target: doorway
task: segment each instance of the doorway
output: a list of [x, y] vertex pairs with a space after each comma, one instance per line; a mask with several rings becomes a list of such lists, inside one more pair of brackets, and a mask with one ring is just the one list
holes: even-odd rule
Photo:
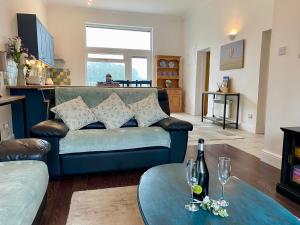
[[[205, 65], [206, 63], [205, 76], [205, 84], [204, 91], [209, 91], [209, 84], [210, 68], [210, 53], [211, 55], [210, 51], [207, 51], [206, 54], [206, 60]], [[204, 99], [205, 103], [204, 111], [204, 115], [207, 115], [208, 111], [208, 95], [205, 95]]]
[[[210, 49], [205, 49], [197, 52], [197, 63], [196, 74], [196, 78], [195, 97], [196, 95], [195, 102], [195, 115], [201, 115], [202, 96], [202, 92], [207, 91], [209, 91], [210, 70], [211, 54]], [[204, 100], [205, 102], [204, 114], [205, 116], [208, 112], [208, 98], [207, 96]]]
[[262, 33], [261, 52], [260, 67], [259, 82], [258, 97], [257, 110], [256, 131], [257, 134], [264, 134], [265, 132], [266, 109], [267, 95], [268, 82], [269, 70], [269, 62], [270, 54], [271, 40], [272, 30], [267, 30]]

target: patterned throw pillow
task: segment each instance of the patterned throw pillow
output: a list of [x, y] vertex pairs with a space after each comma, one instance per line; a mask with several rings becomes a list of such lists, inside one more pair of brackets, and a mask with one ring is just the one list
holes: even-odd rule
[[93, 112], [97, 120], [103, 123], [107, 129], [112, 129], [119, 128], [127, 122], [134, 116], [134, 112], [128, 108], [118, 95], [115, 93], [113, 93], [105, 100], [97, 106], [94, 108], [92, 108], [92, 112]]
[[139, 127], [147, 127], [161, 120], [169, 117], [161, 108], [158, 101], [157, 97], [155, 93], [153, 93], [146, 98], [142, 100], [135, 103], [129, 105], [130, 109], [135, 113], [135, 117], [138, 122]]
[[58, 117], [62, 119], [64, 123], [68, 126], [70, 130], [77, 130], [83, 127], [92, 123], [97, 122], [97, 121], [93, 113], [85, 103], [81, 97], [82, 96], [78, 96], [78, 97], [69, 101], [63, 103], [54, 107], [55, 108], [51, 108], [51, 111], [58, 115]]

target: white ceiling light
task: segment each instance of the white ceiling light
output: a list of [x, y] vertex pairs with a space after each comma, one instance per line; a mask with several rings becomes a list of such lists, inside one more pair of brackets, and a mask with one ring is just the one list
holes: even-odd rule
[[88, 3], [87, 1], [88, 6], [91, 6], [93, 2], [93, 0], [88, 0]]

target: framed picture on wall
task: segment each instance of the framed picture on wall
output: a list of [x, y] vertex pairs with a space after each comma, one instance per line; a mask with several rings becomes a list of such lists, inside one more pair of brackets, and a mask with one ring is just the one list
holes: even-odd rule
[[221, 46], [220, 63], [220, 70], [228, 70], [244, 68], [244, 50], [245, 40], [241, 40], [225, 45]]

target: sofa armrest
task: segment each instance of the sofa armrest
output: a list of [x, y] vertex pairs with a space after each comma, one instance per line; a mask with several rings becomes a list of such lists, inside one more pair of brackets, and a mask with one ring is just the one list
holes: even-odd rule
[[176, 118], [172, 117], [168, 117], [168, 118], [162, 120], [157, 123], [156, 124], [156, 125], [161, 127], [167, 131], [192, 131], [193, 129], [193, 125], [190, 123], [186, 121], [180, 120]]
[[50, 144], [46, 141], [45, 140], [29, 138], [30, 139], [24, 139], [12, 140], [2, 141], [0, 144], [0, 161], [3, 162], [7, 161], [26, 160], [38, 160], [46, 162], [47, 156], [47, 154], [50, 150]]
[[53, 137], [62, 138], [66, 136], [69, 130], [67, 126], [61, 121], [59, 120], [54, 119], [52, 120], [47, 120], [39, 123], [31, 128], [31, 136], [40, 138], [47, 137]]

